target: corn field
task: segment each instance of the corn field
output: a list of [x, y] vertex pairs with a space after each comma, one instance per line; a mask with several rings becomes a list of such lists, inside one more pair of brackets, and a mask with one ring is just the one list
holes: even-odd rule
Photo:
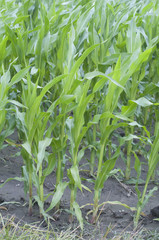
[[[96, 222], [100, 205], [99, 203], [103, 187], [107, 179], [118, 172], [115, 166], [119, 158], [124, 155], [125, 169], [121, 169], [124, 173], [123, 181], [131, 180], [131, 170], [132, 158], [136, 158], [133, 164], [136, 174], [136, 191], [138, 198], [138, 203], [136, 207], [126, 206], [134, 211], [134, 225], [137, 226], [142, 211], [148, 199], [156, 189], [156, 186], [147, 196], [147, 189], [149, 182], [155, 178], [155, 172], [158, 162], [159, 140], [159, 79], [159, 4], [158, 0], [151, 1], [147, 0], [133, 0], [129, 1], [123, 0], [83, 0], [79, 1], [43, 0], [0, 0], [0, 149], [4, 147], [6, 143], [12, 146], [20, 146], [20, 153], [23, 159], [22, 176], [15, 179], [24, 182], [24, 192], [29, 195], [28, 210], [31, 216], [34, 210], [33, 200], [37, 201], [39, 208], [39, 215], [47, 220], [50, 210], [60, 208], [60, 201], [66, 188], [70, 188], [70, 206], [69, 221], [74, 221], [74, 214], [79, 222], [81, 229], [83, 229], [83, 219], [81, 207], [76, 200], [77, 189], [90, 191], [81, 178], [79, 169], [80, 161], [84, 158], [86, 149], [90, 151], [90, 158], [84, 160], [89, 172], [88, 177], [93, 178], [94, 190], [94, 198], [91, 203], [92, 209], [90, 223]], [[52, 200], [49, 207], [45, 209], [45, 202], [49, 196], [44, 194], [44, 180], [54, 171], [56, 175], [56, 183], [55, 190], [51, 192]], [[143, 192], [139, 191], [138, 184], [143, 166], [139, 154], [144, 154], [148, 170]], [[16, 131], [18, 133], [19, 144], [13, 141], [9, 136]], [[67, 182], [63, 176], [67, 160], [71, 164], [67, 172]], [[112, 204], [125, 204], [112, 200]], [[33, 195], [33, 187], [36, 188], [36, 196]], [[3, 189], [8, 179], [5, 183], [0, 185]], [[135, 145], [133, 139], [138, 139]]]

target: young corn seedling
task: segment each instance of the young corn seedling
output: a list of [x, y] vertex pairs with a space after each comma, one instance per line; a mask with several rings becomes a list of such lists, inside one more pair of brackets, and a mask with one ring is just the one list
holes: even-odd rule
[[[71, 190], [70, 206], [70, 210], [72, 214], [74, 208], [76, 216], [80, 224], [81, 229], [83, 229], [83, 220], [80, 208], [76, 201], [76, 196], [77, 188], [79, 188], [82, 192], [82, 188], [86, 189], [86, 190], [90, 191], [88, 188], [81, 183], [81, 179], [79, 173], [79, 163], [81, 159], [84, 154], [84, 152], [87, 147], [82, 148], [79, 152], [79, 147], [82, 140], [86, 133], [90, 127], [90, 126], [98, 123], [100, 116], [101, 115], [96, 115], [94, 116], [92, 121], [90, 120], [86, 125], [85, 122], [84, 116], [86, 109], [86, 108], [89, 103], [93, 99], [94, 95], [95, 94], [91, 93], [87, 95], [91, 80], [86, 80], [88, 81], [82, 84], [84, 85], [79, 85], [79, 87], [75, 90], [76, 102], [77, 106], [76, 107], [73, 111], [73, 117], [69, 117], [66, 121], [67, 122], [68, 134], [68, 138], [70, 141], [71, 146], [70, 147], [71, 158], [72, 166], [68, 171], [68, 176], [70, 180], [69, 182], [69, 186]], [[72, 221], [74, 216], [70, 215], [70, 221]]]
[[[67, 185], [66, 182], [63, 182], [63, 173], [65, 162], [65, 153], [67, 145], [67, 136], [65, 132], [65, 124], [64, 120], [70, 109], [69, 105], [71, 104], [75, 97], [72, 95], [63, 95], [63, 94], [49, 107], [48, 112], [53, 112], [53, 114], [49, 121], [50, 125], [50, 126], [46, 132], [46, 137], [51, 137], [51, 135], [53, 135], [51, 143], [52, 151], [53, 153], [51, 154], [52, 158], [52, 163], [53, 161], [56, 165], [56, 181], [55, 196], [53, 196], [53, 198], [50, 207], [46, 210], [49, 211], [54, 207], [56, 206], [56, 210], [59, 210], [60, 204], [60, 200], [65, 189]], [[60, 113], [56, 115], [56, 111], [54, 111], [54, 107], [55, 108], [57, 107], [62, 110], [58, 112]], [[61, 105], [64, 108], [60, 108]], [[54, 198], [57, 196], [59, 197]]]
[[[71, 169], [68, 170], [68, 175], [70, 179], [70, 183], [69, 186], [71, 190], [70, 208], [71, 212], [75, 206], [76, 199], [76, 195], [77, 187], [82, 191], [82, 187], [81, 180], [79, 174], [79, 162], [82, 155], [78, 154], [79, 150], [79, 146], [83, 137], [85, 134], [88, 128], [88, 126], [84, 126], [84, 114], [86, 110], [87, 105], [93, 98], [93, 94], [87, 95], [88, 90], [90, 85], [90, 81], [87, 81], [82, 87], [80, 84], [75, 93], [77, 104], [77, 105], [74, 111], [73, 112], [73, 118], [71, 117], [67, 120], [67, 124], [69, 131], [69, 138], [71, 146], [70, 147], [71, 159], [72, 165]], [[72, 221], [72, 215], [70, 220]], [[84, 153], [84, 148], [83, 151]], [[77, 202], [76, 205], [77, 207]]]
[[[143, 192], [142, 194], [136, 185], [137, 196], [138, 195], [137, 211], [134, 218], [134, 226], [137, 227], [141, 212], [147, 202], [148, 202], [149, 198], [154, 194], [152, 193], [158, 189], [159, 188], [155, 187], [149, 191], [148, 195], [147, 192], [147, 188], [150, 180], [156, 168], [158, 161], [158, 154], [159, 148], [158, 150], [159, 142], [159, 131], [156, 136], [154, 141], [151, 146], [150, 155], [148, 159], [148, 169], [147, 176]], [[136, 155], [135, 169], [137, 172], [139, 178], [141, 171], [141, 165], [139, 160], [137, 156]]]
[[[110, 120], [113, 116], [112, 113], [116, 105], [112, 105], [113, 99], [113, 94], [116, 89], [117, 84], [119, 86], [120, 84], [116, 82], [115, 82], [118, 77], [118, 82], [119, 82], [120, 76], [120, 67], [121, 61], [120, 57], [119, 59], [114, 70], [114, 74], [112, 77], [104, 76], [106, 75], [101, 73], [102, 79], [98, 81], [94, 87], [93, 92], [94, 92], [101, 88], [101, 85], [103, 85], [103, 82], [107, 82], [108, 78], [110, 80], [108, 88], [108, 92], [104, 100], [104, 112], [101, 116], [100, 125], [101, 136], [100, 143], [100, 150], [98, 163], [97, 172], [97, 176], [95, 181], [94, 198], [94, 204], [92, 220], [91, 221], [92, 223], [96, 221], [96, 218], [98, 210], [98, 205], [99, 197], [100, 199], [99, 193], [103, 186], [104, 182], [108, 177], [109, 174], [114, 167], [117, 155], [113, 157], [115, 158], [107, 160], [103, 165], [103, 157], [105, 150], [105, 146], [110, 134], [114, 129], [114, 126], [111, 126]], [[97, 73], [92, 74], [92, 78], [99, 75], [98, 71]], [[119, 88], [123, 88], [121, 85]]]
[[42, 163], [44, 159], [45, 151], [46, 147], [50, 145], [52, 139], [48, 138], [44, 138], [44, 134], [46, 127], [50, 114], [49, 112], [42, 112], [40, 105], [43, 98], [47, 91], [61, 80], [65, 76], [60, 76], [55, 78], [45, 85], [37, 97], [37, 93], [38, 79], [35, 85], [31, 82], [30, 76], [28, 74], [27, 81], [27, 89], [24, 83], [23, 90], [23, 97], [22, 99], [24, 104], [27, 108], [25, 113], [17, 112], [17, 117], [20, 120], [24, 130], [24, 144], [22, 144], [23, 149], [22, 150], [22, 155], [24, 159], [25, 165], [23, 168], [23, 173], [28, 181], [29, 193], [29, 214], [32, 215], [32, 188], [33, 180], [37, 190], [38, 197], [37, 195], [40, 210], [41, 215], [43, 211], [43, 204], [44, 200], [43, 195], [43, 183], [45, 178], [42, 174]]

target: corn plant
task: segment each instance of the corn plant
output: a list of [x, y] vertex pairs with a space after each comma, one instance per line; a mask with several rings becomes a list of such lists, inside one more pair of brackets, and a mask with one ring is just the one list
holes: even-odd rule
[[[21, 113], [17, 111], [17, 118], [19, 119], [24, 130], [24, 137], [22, 147], [22, 154], [25, 164], [23, 168], [23, 173], [25, 178], [28, 183], [29, 193], [29, 214], [32, 215], [32, 188], [33, 180], [36, 187], [38, 191], [38, 200], [39, 206], [42, 214], [43, 210], [43, 204], [44, 200], [43, 195], [43, 184], [46, 176], [43, 176], [42, 171], [43, 171], [42, 167], [42, 163], [44, 159], [46, 147], [50, 145], [52, 139], [48, 138], [44, 138], [44, 134], [50, 113], [44, 112], [41, 111], [40, 106], [42, 99], [47, 91], [54, 85], [61, 80], [65, 76], [60, 76], [52, 80], [43, 88], [37, 97], [37, 93], [38, 79], [36, 85], [32, 85], [31, 80], [28, 74], [27, 80], [27, 89], [25, 89], [25, 84], [23, 90], [23, 103], [26, 107], [26, 113]], [[37, 176], [38, 173], [38, 178]]]
[[[151, 53], [151, 49], [152, 48], [148, 49], [144, 52], [139, 54], [137, 50], [130, 58], [128, 63], [128, 59], [124, 62], [123, 63], [121, 68], [121, 58], [119, 58], [119, 59], [114, 70], [110, 75], [104, 77], [109, 79], [108, 91], [104, 101], [104, 109], [105, 117], [101, 122], [100, 129], [101, 127], [100, 153], [98, 163], [97, 178], [96, 182], [100, 182], [100, 178], [102, 179], [101, 175], [100, 177], [100, 173], [102, 170], [102, 166], [103, 156], [105, 149], [105, 145], [108, 140], [110, 134], [113, 130], [119, 126], [120, 126], [120, 124], [116, 126], [111, 125], [110, 120], [112, 118], [112, 114], [116, 107], [118, 102], [118, 99], [126, 83], [130, 77], [138, 68], [143, 62], [147, 60], [149, 55]], [[97, 184], [95, 186], [94, 206], [92, 222], [94, 222], [97, 214], [98, 208], [99, 191], [102, 186], [103, 185]], [[110, 167], [109, 171], [108, 171], [108, 167], [106, 163], [111, 164], [111, 162], [107, 161], [104, 166], [104, 167], [108, 172], [105, 174], [105, 180], [108, 176], [108, 173], [111, 169]], [[133, 58], [137, 58], [136, 62]], [[112, 169], [113, 169], [113, 160], [112, 162]], [[103, 79], [99, 81], [102, 83]], [[101, 86], [98, 82], [97, 85]], [[105, 129], [104, 131], [102, 130]]]
[[[62, 168], [64, 156], [64, 152], [63, 149], [65, 148], [66, 144], [67, 137], [65, 131], [65, 122], [67, 115], [67, 114], [71, 109], [76, 109], [76, 105], [78, 105], [74, 103], [74, 99], [77, 98], [76, 94], [76, 90], [78, 94], [78, 90], [75, 88], [80, 89], [80, 81], [74, 80], [74, 76], [85, 59], [97, 46], [98, 45], [94, 45], [87, 49], [78, 60], [77, 60], [72, 68], [72, 70], [70, 66], [72, 60], [73, 61], [73, 52], [72, 52], [74, 47], [73, 42], [74, 38], [71, 36], [74, 35], [74, 30], [73, 25], [70, 32], [71, 37], [73, 38], [72, 41], [70, 39], [69, 42], [68, 61], [66, 66], [65, 69], [65, 73], [70, 71], [68, 78], [67, 79], [63, 81], [62, 86], [63, 90], [60, 97], [58, 99], [49, 109], [49, 112], [54, 106], [54, 108], [58, 105], [60, 112], [58, 116], [60, 120], [60, 124], [59, 132], [60, 138], [56, 139], [55, 145], [59, 144], [58, 145], [59, 150], [60, 149], [57, 154], [58, 156], [57, 175], [56, 184], [56, 188], [60, 182], [60, 185], [61, 183], [63, 174], [62, 172]], [[73, 154], [77, 155], [77, 151], [79, 146], [77, 146], [76, 152]], [[79, 129], [77, 135], [79, 135], [80, 130]], [[82, 127], [83, 123], [82, 121], [81, 125], [80, 128]], [[74, 160], [75, 159], [74, 155], [72, 155]], [[57, 133], [53, 134], [56, 136]], [[85, 91], [85, 97], [86, 95], [87, 91], [86, 93]], [[76, 126], [78, 125], [76, 122]], [[75, 90], [75, 95], [74, 93]], [[70, 103], [70, 108], [69, 106]], [[83, 111], [85, 110], [84, 108]], [[72, 55], [72, 59], [71, 58]]]
[[[7, 110], [8, 112], [6, 105], [10, 103], [20, 107], [23, 107], [23, 105], [18, 102], [14, 100], [8, 99], [9, 92], [12, 86], [17, 83], [21, 81], [21, 80], [27, 73], [29, 69], [29, 67], [23, 69], [16, 74], [11, 78], [10, 70], [11, 64], [7, 72], [4, 73], [0, 80], [0, 131], [1, 137], [0, 146], [1, 148], [5, 138], [12, 133], [12, 131], [11, 127], [13, 127], [11, 123], [10, 126], [10, 127], [4, 131], [2, 133], [3, 127], [4, 129], [6, 122], [7, 124]], [[9, 110], [10, 112], [12, 108], [10, 106]]]
[[[69, 185], [71, 190], [70, 209], [73, 212], [73, 208], [77, 209], [77, 202], [75, 205], [76, 197], [76, 190], [77, 186], [82, 192], [82, 186], [79, 174], [79, 169], [78, 167], [80, 159], [82, 155], [80, 150], [80, 154], [78, 154], [79, 148], [81, 141], [87, 130], [89, 126], [84, 126], [84, 115], [86, 108], [87, 104], [92, 100], [93, 96], [93, 94], [91, 94], [87, 96], [88, 89], [91, 81], [87, 81], [83, 86], [80, 85], [75, 92], [76, 99], [77, 103], [77, 106], [73, 112], [73, 118], [69, 117], [67, 121], [68, 128], [69, 130], [69, 138], [71, 145], [70, 149], [72, 166], [68, 171], [68, 175], [70, 179], [70, 183]], [[79, 117], [80, 114], [80, 119]]]
[[[154, 141], [151, 146], [150, 155], [148, 159], [148, 169], [147, 176], [143, 192], [141, 193], [139, 189], [136, 184], [136, 189], [138, 196], [137, 211], [134, 218], [134, 223], [135, 227], [137, 227], [141, 212], [147, 202], [148, 202], [149, 198], [154, 194], [152, 193], [158, 189], [159, 188], [155, 187], [149, 191], [148, 195], [147, 192], [147, 188], [150, 180], [156, 168], [158, 161], [158, 151], [159, 137], [159, 133], [157, 133], [157, 134]], [[136, 155], [135, 169], [137, 173], [138, 177], [138, 179], [141, 173], [141, 164], [137, 156]]]

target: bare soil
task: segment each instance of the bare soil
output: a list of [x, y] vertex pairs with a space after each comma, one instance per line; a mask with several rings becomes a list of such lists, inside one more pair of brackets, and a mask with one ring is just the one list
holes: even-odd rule
[[[107, 204], [100, 208], [98, 221], [96, 225], [89, 224], [89, 219], [90, 215], [88, 215], [89, 211], [92, 210], [92, 206], [86, 204], [93, 203], [93, 188], [94, 184], [89, 181], [84, 180], [87, 179], [92, 179], [88, 176], [87, 171], [82, 171], [82, 166], [80, 173], [84, 184], [92, 190], [92, 194], [84, 189], [82, 193], [78, 190], [77, 194], [77, 201], [81, 207], [82, 206], [87, 205], [82, 210], [84, 221], [85, 221], [83, 239], [101, 239], [100, 236], [103, 236], [109, 228], [112, 229], [109, 234], [110, 239], [116, 234], [125, 231], [133, 231], [133, 220], [134, 212], [121, 206]], [[39, 212], [38, 207], [35, 203], [33, 210], [33, 215], [30, 217], [28, 213], [28, 197], [24, 196], [23, 182], [12, 180], [5, 184], [0, 190], [0, 202], [1, 206], [6, 207], [0, 209], [0, 213], [4, 216], [15, 216], [15, 221], [23, 220], [23, 222], [40, 224], [43, 220], [39, 218]], [[120, 181], [114, 177], [110, 177], [106, 182], [102, 191], [101, 196], [100, 203], [107, 201], [119, 201], [132, 207], [136, 207], [137, 201], [137, 195], [135, 191], [135, 185], [131, 184], [132, 185]], [[0, 151], [0, 183], [2, 183], [9, 178], [21, 177], [21, 168], [23, 164], [22, 157], [16, 154], [21, 150], [12, 146], [8, 146]], [[55, 219], [57, 220], [51, 222], [54, 229], [63, 230], [68, 229], [68, 227], [76, 228], [79, 225], [76, 219], [71, 226], [69, 222], [69, 213], [66, 211], [69, 209], [70, 193], [69, 187], [67, 188], [61, 202], [61, 214]], [[150, 214], [151, 209], [159, 205], [159, 193], [157, 190], [149, 200], [143, 211], [143, 215], [139, 224], [139, 227], [154, 231], [159, 231], [159, 222], [153, 220], [152, 216]], [[44, 187], [45, 193], [53, 192], [56, 177], [54, 172], [47, 179]], [[124, 169], [126, 164], [120, 159], [117, 161], [116, 168]], [[147, 166], [145, 164], [142, 170], [142, 179], [146, 179]], [[90, 158], [90, 152], [87, 151], [81, 163]], [[154, 183], [150, 183], [148, 189], [149, 190], [156, 186]], [[132, 174], [135, 178], [135, 172], [133, 168], [133, 158], [132, 160]], [[144, 184], [140, 184], [140, 190], [143, 190]], [[50, 197], [45, 205], [49, 205], [51, 199]], [[69, 168], [69, 163], [67, 163], [65, 168]], [[16, 141], [16, 134], [12, 136]], [[41, 226], [45, 227], [45, 222], [43, 222]], [[141, 156], [140, 157], [141, 161], [145, 161]], [[49, 214], [54, 215], [53, 211]]]

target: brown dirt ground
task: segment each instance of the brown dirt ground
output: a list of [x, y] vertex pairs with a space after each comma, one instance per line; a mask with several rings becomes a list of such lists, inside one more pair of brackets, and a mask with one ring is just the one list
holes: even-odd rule
[[[83, 239], [101, 239], [98, 235], [104, 235], [110, 226], [113, 228], [108, 236], [113, 237], [116, 233], [120, 233], [123, 231], [133, 231], [133, 217], [134, 213], [124, 207], [118, 206], [106, 205], [100, 209], [99, 218], [96, 226], [88, 223], [88, 213], [92, 208], [91, 206], [87, 206], [82, 209], [83, 216], [85, 221]], [[7, 203], [3, 205], [8, 210], [1, 209], [0, 212], [3, 216], [15, 216], [15, 221], [23, 220], [23, 222], [40, 224], [41, 220], [39, 216], [38, 208], [36, 204], [34, 205], [33, 214], [30, 218], [28, 214], [28, 206], [27, 201], [28, 197], [25, 198], [23, 187], [23, 183], [13, 180], [6, 183], [4, 187], [0, 188], [0, 203], [11, 202], [17, 202], [15, 203]], [[107, 201], [119, 201], [133, 207], [135, 207], [137, 203], [137, 196], [135, 190], [135, 186], [120, 182], [115, 177], [110, 177], [106, 182], [102, 191], [100, 203]], [[8, 146], [0, 151], [0, 183], [3, 183], [6, 179], [21, 176], [21, 167], [23, 163], [22, 157], [15, 154], [20, 150], [12, 146]], [[159, 205], [159, 193], [157, 190], [149, 200], [143, 211], [146, 217], [141, 217], [140, 226], [150, 230], [159, 230], [159, 223], [148, 217], [151, 209]], [[54, 221], [51, 222], [54, 229], [62, 230], [66, 229], [70, 226], [69, 222], [67, 209], [69, 209], [70, 191], [67, 187], [61, 202], [61, 215]], [[77, 201], [81, 207], [82, 206], [89, 203], [93, 203], [93, 191], [90, 193], [83, 189], [83, 193], [77, 190]], [[45, 183], [45, 192], [48, 193], [52, 191], [51, 188], [53, 188], [55, 183], [55, 175], [54, 173], [48, 177]], [[120, 158], [117, 162], [116, 167], [119, 168], [124, 169], [125, 165]], [[83, 184], [84, 184], [93, 190], [93, 183], [83, 180]], [[146, 175], [146, 164], [142, 172], [142, 178], [145, 179]], [[85, 178], [89, 178], [86, 172], [81, 171], [81, 177]], [[87, 150], [82, 162], [85, 158], [89, 159], [90, 154]], [[75, 220], [71, 227], [74, 228], [78, 226], [78, 222]], [[155, 185], [150, 182], [148, 190], [152, 189]], [[136, 176], [133, 167], [133, 160], [132, 162], [132, 175]], [[13, 134], [13, 139], [16, 140], [17, 136]], [[141, 185], [139, 189], [143, 190], [143, 185]], [[65, 167], [69, 167], [69, 162]], [[46, 204], [49, 204], [50, 198]], [[44, 222], [42, 226], [46, 226]], [[53, 212], [49, 213], [53, 215]], [[140, 157], [142, 162], [142, 157]]]

